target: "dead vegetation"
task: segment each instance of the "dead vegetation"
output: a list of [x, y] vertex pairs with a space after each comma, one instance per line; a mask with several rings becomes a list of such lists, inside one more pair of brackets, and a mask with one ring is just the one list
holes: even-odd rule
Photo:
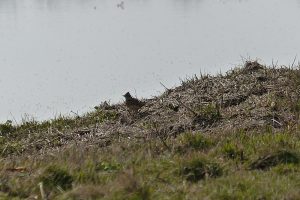
[[38, 152], [42, 153], [50, 149], [63, 148], [67, 145], [75, 143], [88, 143], [102, 147], [110, 144], [112, 138], [127, 137], [143, 140], [158, 136], [162, 141], [168, 137], [176, 137], [179, 133], [198, 131], [205, 133], [234, 132], [242, 130], [247, 131], [265, 130], [274, 132], [287, 129], [290, 131], [298, 129], [300, 108], [300, 70], [286, 67], [277, 67], [269, 68], [258, 63], [248, 61], [243, 67], [232, 70], [223, 75], [212, 76], [206, 75], [195, 76], [182, 82], [181, 86], [169, 89], [164, 86], [166, 90], [162, 95], [151, 99], [144, 99], [145, 105], [135, 114], [130, 113], [124, 104], [111, 105], [105, 102], [95, 107], [95, 110], [82, 116], [70, 117], [60, 117], [56, 119], [44, 122], [38, 122], [33, 120], [25, 121], [20, 125], [16, 126], [12, 125], [12, 120], [0, 125], [0, 152], [2, 156], [8, 155]]

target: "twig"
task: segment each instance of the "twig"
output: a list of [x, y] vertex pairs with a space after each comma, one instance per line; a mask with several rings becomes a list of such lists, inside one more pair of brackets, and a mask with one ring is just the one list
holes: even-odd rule
[[78, 117], [79, 118], [80, 118], [79, 114], [73, 111], [70, 112], [74, 114]]
[[273, 58], [272, 60], [272, 66], [274, 70], [278, 64], [278, 59], [275, 64]]
[[182, 101], [177, 98], [175, 100], [184, 107], [196, 116], [200, 115], [194, 111], [183, 103]]
[[273, 118], [274, 119], [271, 119], [273, 123], [273, 127], [274, 126], [274, 122], [281, 126], [282, 126], [282, 123], [281, 123]]
[[293, 62], [291, 66], [292, 69], [296, 61], [297, 57], [297, 54], [294, 58]]
[[165, 141], [161, 136], [159, 131], [157, 127], [157, 125], [154, 121], [153, 124], [154, 122], [154, 126], [156, 133], [156, 134], [164, 146], [171, 152], [171, 148], [167, 145]]
[[18, 123], [16, 119], [12, 113], [10, 111], [10, 114], [12, 117], [16, 125], [18, 125]]
[[2, 152], [2, 156], [4, 154], [8, 146], [8, 143], [3, 150]]
[[167, 91], [168, 92], [172, 90], [168, 88], [167, 88], [161, 81], [160, 83]]
[[47, 200], [47, 199], [43, 186], [43, 182], [40, 182], [39, 185], [41, 195], [41, 199], [43, 200]]

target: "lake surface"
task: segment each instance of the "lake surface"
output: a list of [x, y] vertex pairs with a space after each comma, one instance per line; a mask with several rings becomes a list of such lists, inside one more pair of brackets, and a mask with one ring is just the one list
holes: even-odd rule
[[179, 85], [180, 80], [201, 72], [214, 73], [223, 72], [242, 62], [244, 58], [257, 58], [264, 63], [291, 64], [300, 51], [300, 0], [174, 0], [124, 0], [124, 4], [119, 0], [0, 0], [0, 121], [14, 118], [18, 121], [26, 114], [40, 120], [54, 117], [61, 113], [67, 115], [73, 112], [81, 113], [90, 110], [102, 101], [120, 102], [124, 93], [128, 91], [139, 97], [150, 97], [164, 90], [160, 82], [169, 87]]

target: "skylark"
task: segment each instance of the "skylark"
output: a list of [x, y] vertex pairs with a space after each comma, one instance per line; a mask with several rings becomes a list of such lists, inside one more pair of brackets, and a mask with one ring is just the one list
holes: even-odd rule
[[124, 95], [123, 95], [125, 98], [125, 104], [128, 108], [130, 112], [132, 112], [137, 113], [140, 108], [145, 105], [145, 102], [143, 102], [139, 100], [136, 98], [132, 97], [130, 93], [128, 92]]

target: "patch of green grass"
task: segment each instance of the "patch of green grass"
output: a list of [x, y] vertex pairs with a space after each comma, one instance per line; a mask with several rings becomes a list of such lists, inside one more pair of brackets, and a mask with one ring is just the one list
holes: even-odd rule
[[180, 168], [180, 174], [187, 180], [192, 182], [196, 182], [203, 179], [211, 177], [213, 178], [218, 177], [222, 175], [223, 171], [220, 165], [214, 162], [212, 162], [200, 157], [196, 157], [188, 160], [183, 161]]
[[179, 141], [182, 145], [185, 148], [189, 148], [197, 150], [204, 150], [209, 148], [213, 146], [214, 145], [214, 141], [210, 138], [209, 138], [198, 132], [196, 133], [185, 133], [179, 136]]
[[9, 134], [15, 131], [15, 127], [12, 125], [12, 121], [8, 120], [4, 123], [2, 124], [0, 124], [0, 135], [4, 136]]
[[[181, 146], [187, 150], [183, 152], [171, 151], [167, 150], [161, 142], [153, 140], [147, 141], [138, 141], [126, 139], [120, 141], [116, 140], [112, 145], [104, 148], [80, 148], [76, 147], [62, 152], [50, 158], [38, 159], [31, 164], [27, 159], [18, 162], [18, 166], [25, 162], [25, 166], [31, 166], [32, 176], [25, 176], [18, 172], [10, 172], [10, 177], [5, 179], [7, 173], [4, 169], [0, 170], [0, 179], [2, 184], [0, 190], [10, 199], [15, 198], [24, 199], [32, 195], [39, 195], [39, 182], [43, 182], [45, 190], [53, 199], [75, 200], [80, 199], [192, 199], [257, 199], [261, 198], [272, 199], [283, 199], [287, 197], [298, 197], [297, 189], [300, 185], [300, 169], [297, 156], [300, 151], [300, 146], [296, 140], [298, 136], [284, 133], [270, 134], [240, 132], [238, 133], [219, 136], [217, 141], [215, 135], [207, 135], [186, 133], [175, 139], [170, 138], [166, 139], [166, 143], [171, 146]], [[241, 150], [245, 153], [245, 162], [235, 162], [231, 160], [239, 161]], [[8, 165], [0, 161], [1, 166]], [[270, 169], [268, 170], [252, 170], [254, 169]]]
[[116, 163], [112, 163], [103, 161], [98, 163], [97, 162], [95, 169], [97, 171], [112, 171], [119, 170], [121, 167], [121, 165]]
[[231, 139], [236, 143], [238, 143], [243, 146], [244, 156], [249, 158], [253, 158], [253, 156], [257, 155], [261, 155], [266, 154], [271, 152], [269, 151], [274, 151], [284, 149], [289, 149], [294, 150], [300, 147], [300, 142], [297, 135], [283, 132], [284, 133], [262, 133], [243, 135], [238, 136]]
[[21, 154], [23, 152], [24, 148], [20, 142], [16, 141], [10, 141], [12, 142], [7, 142], [3, 145], [0, 146], [0, 155], [19, 154]]
[[46, 189], [52, 190], [58, 187], [62, 188], [63, 190], [67, 190], [72, 188], [72, 184], [74, 180], [74, 178], [70, 175], [68, 171], [59, 166], [53, 165], [49, 166], [48, 166], [40, 176], [39, 179], [43, 184]]
[[92, 183], [97, 184], [100, 182], [100, 176], [95, 169], [95, 166], [93, 165], [85, 165], [85, 167], [83, 167], [75, 171], [73, 176], [76, 182], [82, 184]]
[[260, 169], [265, 170], [280, 164], [298, 164], [299, 162], [299, 155], [293, 152], [286, 150], [279, 150], [262, 156], [255, 160], [250, 163], [250, 166], [249, 164], [250, 169]]
[[47, 121], [42, 124], [41, 126], [49, 127], [54, 128], [59, 130], [63, 130], [68, 129], [72, 127], [76, 126], [76, 124], [78, 120], [77, 118], [66, 117], [62, 116], [59, 116], [55, 118], [56, 119], [51, 120], [49, 124], [48, 125]]
[[240, 171], [227, 176], [220, 177], [216, 180], [210, 180], [203, 186], [201, 190], [193, 195], [198, 195], [197, 198], [190, 198], [193, 199], [202, 199], [208, 197], [208, 199], [222, 200], [227, 199], [229, 200], [234, 199], [238, 200], [241, 199], [288, 199], [291, 195], [299, 197], [299, 193], [295, 193], [298, 189], [299, 174], [293, 179], [288, 176], [280, 176], [271, 172], [257, 171]]
[[81, 168], [74, 171], [74, 175], [73, 175], [76, 182], [81, 184], [88, 183], [98, 184], [106, 181], [107, 178], [111, 178], [117, 172], [121, 169], [121, 165], [116, 163], [110, 162], [104, 162], [106, 161], [99, 162], [87, 161]]
[[199, 115], [210, 120], [215, 120], [215, 121], [219, 119], [220, 119], [221, 115], [219, 107], [215, 104], [214, 103], [210, 103], [206, 105], [203, 105], [195, 109], [196, 112], [200, 114]]
[[243, 150], [239, 149], [237, 145], [231, 142], [227, 142], [227, 144], [226, 142], [222, 148], [222, 151], [225, 157], [229, 158], [230, 159], [238, 159], [242, 160], [244, 159], [243, 154]]
[[108, 121], [113, 121], [117, 119], [118, 115], [118, 113], [117, 112], [108, 110], [109, 111], [98, 109], [96, 111], [88, 113], [82, 117], [82, 123], [85, 124], [93, 124], [102, 123]]
[[[76, 146], [49, 157], [43, 157], [35, 159], [13, 159], [9, 161], [0, 160], [0, 166], [4, 166], [0, 169], [0, 191], [10, 199], [15, 198], [21, 199], [40, 194], [38, 183], [43, 182], [45, 190], [51, 199], [158, 199], [257, 199], [261, 198], [272, 199], [296, 198], [299, 194], [295, 191], [299, 188], [300, 174], [300, 166], [298, 162], [298, 156], [300, 152], [299, 134], [279, 133], [249, 133], [244, 131], [230, 134], [219, 135], [194, 133], [187, 133], [180, 135], [176, 138], [166, 138], [165, 142], [171, 147], [169, 151], [158, 139], [136, 140], [125, 138], [115, 138], [110, 146], [101, 148], [97, 147], [86, 147]], [[30, 177], [27, 173], [5, 171], [6, 166], [13, 168], [17, 166], [25, 166], [31, 173]], [[184, 151], [177, 152], [175, 147], [182, 147]]]
[[197, 113], [193, 120], [193, 124], [197, 124], [201, 126], [202, 127], [208, 127], [221, 119], [221, 115], [219, 107], [216, 104], [211, 103], [207, 105], [201, 105], [201, 106], [194, 109], [195, 113]]
[[274, 167], [272, 170], [273, 171], [276, 173], [278, 173], [280, 175], [286, 175], [298, 173], [300, 172], [299, 166], [297, 164], [291, 163], [289, 164], [280, 164]]

